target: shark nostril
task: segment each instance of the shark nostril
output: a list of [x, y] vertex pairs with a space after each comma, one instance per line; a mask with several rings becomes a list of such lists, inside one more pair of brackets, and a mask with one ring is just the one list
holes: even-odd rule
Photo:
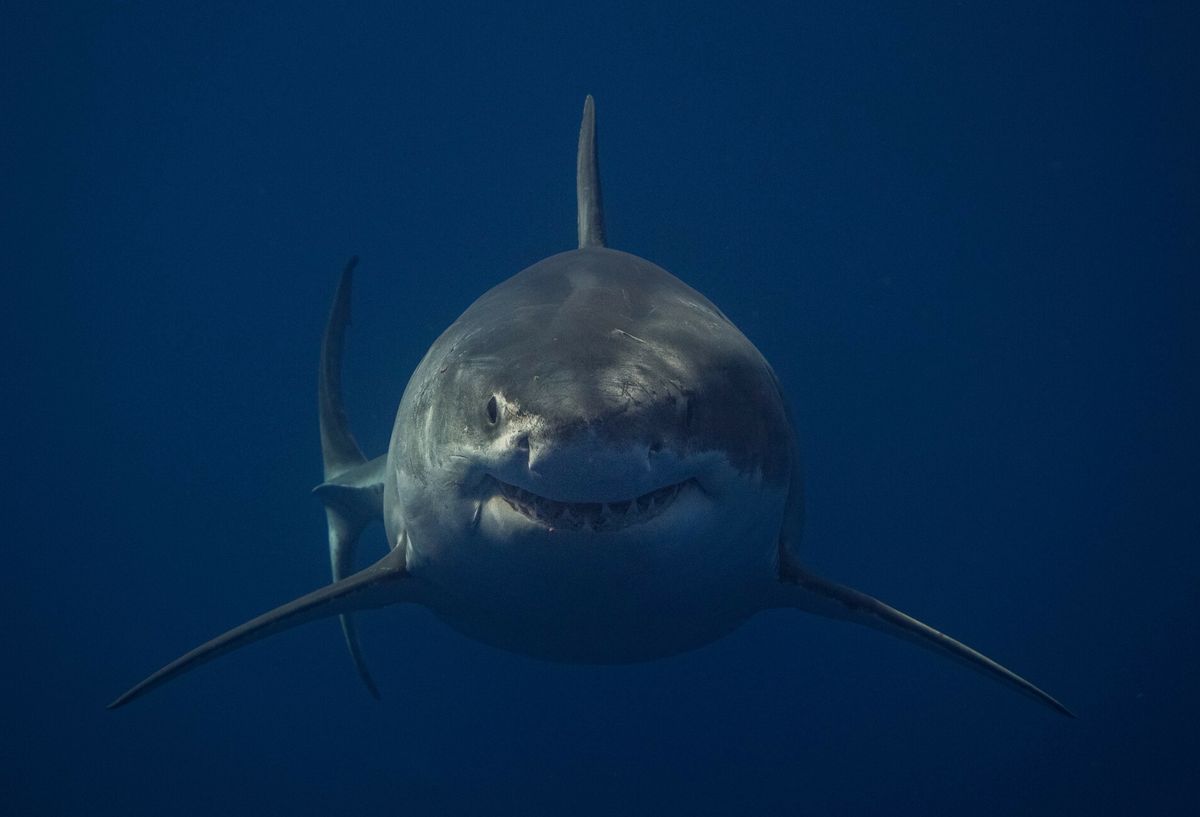
[[528, 434], [522, 434], [515, 440], [514, 447], [520, 451], [528, 452], [529, 448], [529, 439]]

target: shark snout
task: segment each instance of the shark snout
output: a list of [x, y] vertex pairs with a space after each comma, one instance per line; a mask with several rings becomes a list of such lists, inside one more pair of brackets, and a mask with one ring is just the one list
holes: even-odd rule
[[566, 433], [532, 423], [531, 427], [515, 430], [506, 438], [501, 456], [492, 471], [495, 478], [543, 496], [566, 502], [584, 502], [614, 500], [637, 496], [677, 480], [659, 467], [663, 446], [662, 440], [653, 435], [632, 435], [624, 439], [611, 439], [591, 427], [578, 428]]

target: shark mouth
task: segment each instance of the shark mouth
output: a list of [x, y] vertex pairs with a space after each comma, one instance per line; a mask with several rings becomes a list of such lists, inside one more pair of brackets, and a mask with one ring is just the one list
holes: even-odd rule
[[611, 502], [564, 502], [553, 500], [499, 480], [495, 480], [500, 498], [514, 510], [534, 522], [550, 529], [573, 530], [592, 532], [610, 532], [645, 522], [659, 515], [674, 503], [683, 489], [695, 481], [690, 479], [651, 491], [635, 498]]

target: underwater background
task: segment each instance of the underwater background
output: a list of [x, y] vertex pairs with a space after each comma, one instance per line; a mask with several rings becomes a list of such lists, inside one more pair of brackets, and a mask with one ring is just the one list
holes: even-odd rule
[[[1192, 3], [663, 3], [325, 4], [192, 2], [13, 3], [0, 10], [6, 423], [0, 813], [15, 815], [552, 815], [1195, 814], [1200, 773], [1200, 582], [1198, 29]], [[772, 361], [795, 412], [805, 456], [808, 564], [955, 635], [1043, 687], [1079, 714], [1073, 722], [949, 661], [875, 632], [790, 611], [765, 612], [719, 643], [672, 659], [628, 667], [561, 667], [469, 642], [418, 607], [397, 607], [359, 616], [365, 652], [385, 697], [378, 703], [360, 686], [334, 619], [311, 624], [219, 660], [114, 713], [103, 707], [134, 682], [204, 639], [328, 581], [324, 512], [309, 491], [321, 478], [315, 391], [318, 342], [339, 270], [352, 252], [362, 255], [344, 376], [351, 424], [369, 457], [383, 452], [407, 377], [435, 337], [482, 291], [539, 259], [575, 246], [574, 143], [585, 93], [596, 95], [609, 244], [661, 264], [714, 300]], [[384, 552], [378, 526], [363, 538], [362, 562]]]

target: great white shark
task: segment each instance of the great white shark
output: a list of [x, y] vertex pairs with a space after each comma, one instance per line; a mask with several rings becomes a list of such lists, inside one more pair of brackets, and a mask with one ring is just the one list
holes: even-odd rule
[[[1064, 714], [1072, 713], [1044, 691], [983, 654], [864, 593], [825, 579], [805, 568], [799, 551], [803, 501], [797, 439], [779, 382], [762, 354], [714, 304], [667, 271], [642, 258], [606, 247], [593, 99], [585, 100], [577, 157], [578, 249], [544, 259], [484, 293], [435, 341], [413, 374], [401, 399], [386, 455], [367, 460], [349, 429], [341, 397], [340, 372], [355, 260], [342, 273], [324, 334], [319, 367], [318, 400], [324, 480], [315, 490], [326, 506], [333, 583], [250, 620], [177, 658], [113, 701], [114, 709], [225, 653], [315, 619], [339, 615], [352, 658], [372, 694], [379, 695], [362, 658], [351, 614], [389, 604], [421, 604], [468, 637], [511, 651], [562, 662], [611, 663], [647, 661], [700, 647], [726, 635], [760, 610], [794, 608], [883, 630], [963, 663]], [[355, 544], [367, 523], [382, 518], [389, 552], [374, 565], [354, 573]]]

